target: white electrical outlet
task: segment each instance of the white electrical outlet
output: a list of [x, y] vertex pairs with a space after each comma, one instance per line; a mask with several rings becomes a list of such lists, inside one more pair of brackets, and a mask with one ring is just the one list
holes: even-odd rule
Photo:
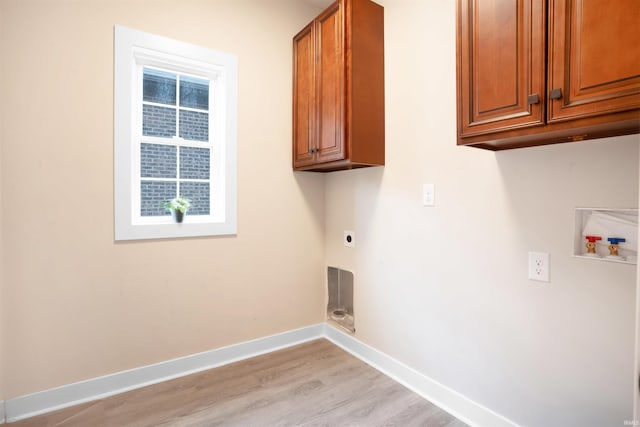
[[346, 230], [344, 231], [343, 242], [344, 246], [349, 247], [355, 247], [355, 232], [351, 230]]
[[529, 252], [529, 267], [528, 278], [532, 280], [544, 282], [549, 282], [549, 254], [540, 252]]
[[422, 200], [423, 206], [428, 207], [436, 206], [435, 205], [435, 185], [431, 183], [427, 184], [423, 184], [423, 189]]

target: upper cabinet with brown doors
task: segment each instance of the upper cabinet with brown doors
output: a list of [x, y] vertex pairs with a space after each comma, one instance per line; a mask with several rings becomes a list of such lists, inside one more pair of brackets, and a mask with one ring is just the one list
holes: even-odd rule
[[324, 172], [378, 165], [384, 165], [385, 118], [384, 111], [384, 27], [383, 8], [370, 0], [338, 0], [329, 7], [294, 37], [293, 42], [293, 169]]
[[457, 90], [458, 144], [497, 150], [573, 141], [640, 132], [640, 33], [637, 29], [640, 22], [640, 0], [457, 0]]

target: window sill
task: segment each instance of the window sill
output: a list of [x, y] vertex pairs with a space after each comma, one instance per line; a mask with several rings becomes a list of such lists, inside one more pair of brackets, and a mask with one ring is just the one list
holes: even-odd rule
[[115, 240], [142, 240], [153, 239], [176, 238], [182, 238], [208, 236], [233, 235], [237, 234], [237, 224], [228, 222], [198, 222], [193, 218], [190, 220], [186, 219], [183, 223], [168, 222], [164, 223], [144, 224], [134, 224], [124, 227], [116, 228]]

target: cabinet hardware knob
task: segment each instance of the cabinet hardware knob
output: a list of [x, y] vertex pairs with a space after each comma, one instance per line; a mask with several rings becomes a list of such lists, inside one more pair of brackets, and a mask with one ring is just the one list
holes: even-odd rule
[[562, 90], [561, 88], [557, 88], [550, 91], [550, 98], [553, 99], [558, 99], [562, 98]]
[[528, 96], [527, 101], [529, 105], [536, 104], [537, 104], [540, 102], [540, 98], [538, 94], [533, 94]]

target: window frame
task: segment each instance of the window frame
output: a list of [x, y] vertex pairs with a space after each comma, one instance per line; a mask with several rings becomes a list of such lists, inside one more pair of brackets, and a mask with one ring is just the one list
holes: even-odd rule
[[[114, 26], [114, 194], [115, 240], [126, 240], [231, 235], [237, 235], [237, 56], [120, 26]], [[153, 141], [154, 137], [142, 136], [142, 69], [147, 66], [210, 80], [209, 105], [209, 141], [207, 146], [200, 141], [185, 140], [177, 137], [174, 146], [183, 145], [198, 147], [211, 146], [210, 159], [210, 215], [186, 215], [184, 223], [173, 223], [170, 217], [140, 217], [140, 144]], [[158, 138], [157, 142], [166, 143], [168, 138]]]

